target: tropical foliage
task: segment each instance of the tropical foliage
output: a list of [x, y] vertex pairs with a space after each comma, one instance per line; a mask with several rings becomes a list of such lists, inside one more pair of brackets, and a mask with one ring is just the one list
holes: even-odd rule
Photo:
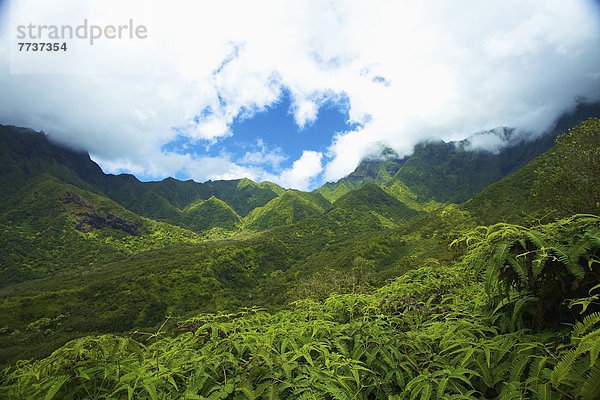
[[[600, 347], [600, 312], [600, 284], [590, 288], [586, 296], [564, 303], [574, 314], [555, 316], [559, 322], [577, 321], [572, 327], [534, 332], [522, 318], [514, 318], [520, 307], [489, 307], [495, 290], [520, 282], [526, 296], [534, 296], [526, 282], [503, 279], [508, 256], [493, 256], [485, 262], [485, 271], [480, 264], [482, 254], [499, 254], [499, 243], [513, 236], [516, 243], [532, 236], [532, 230], [513, 226], [474, 231], [465, 241], [471, 246], [463, 262], [453, 267], [421, 267], [370, 294], [352, 294], [331, 296], [323, 302], [304, 300], [296, 302], [291, 309], [272, 314], [258, 308], [231, 314], [204, 314], [182, 322], [176, 334], [165, 331], [164, 326], [149, 337], [134, 333], [127, 337], [103, 336], [78, 339], [69, 343], [44, 360], [20, 363], [4, 372], [6, 396], [16, 398], [132, 398], [140, 399], [219, 398], [319, 398], [328, 399], [493, 398], [596, 399], [600, 395], [598, 354]], [[579, 217], [536, 228], [541, 232], [554, 231], [559, 241], [569, 242], [568, 252], [579, 252], [578, 263], [595, 266], [600, 243], [594, 242], [584, 251], [574, 249], [600, 225], [598, 217]], [[567, 259], [547, 262], [559, 262], [566, 275], [573, 275]], [[541, 302], [553, 299], [537, 297], [528, 299], [536, 310]], [[473, 271], [481, 278], [474, 281], [468, 271]], [[543, 251], [535, 254], [534, 259], [543, 260]], [[569, 235], [578, 233], [580, 240], [570, 240]], [[537, 279], [542, 283], [545, 274], [539, 273]], [[551, 293], [562, 301], [562, 294]]]

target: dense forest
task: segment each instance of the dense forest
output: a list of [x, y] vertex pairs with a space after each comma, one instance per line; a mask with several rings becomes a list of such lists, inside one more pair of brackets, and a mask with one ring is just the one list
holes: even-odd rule
[[0, 399], [600, 399], [600, 122], [597, 105], [581, 105], [577, 111], [558, 120], [553, 131], [532, 141], [520, 141], [496, 153], [470, 150], [466, 142], [421, 142], [410, 157], [400, 158], [391, 148], [363, 161], [351, 175], [310, 192], [287, 190], [269, 182], [256, 183], [247, 179], [199, 183], [169, 178], [159, 182], [141, 182], [131, 175], [107, 175], [85, 154], [55, 145], [43, 134], [24, 128], [0, 126]]

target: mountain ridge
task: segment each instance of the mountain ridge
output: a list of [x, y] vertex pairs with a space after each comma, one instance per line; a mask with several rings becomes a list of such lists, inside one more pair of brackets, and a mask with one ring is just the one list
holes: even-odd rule
[[[396, 186], [397, 190], [390, 193], [401, 193], [400, 199], [412, 198], [419, 204], [424, 204], [432, 200], [439, 203], [461, 203], [467, 201], [489, 185], [518, 170], [534, 158], [553, 147], [555, 138], [562, 133], [586, 119], [600, 114], [600, 103], [579, 103], [576, 109], [557, 118], [551, 129], [530, 142], [520, 138], [514, 139], [514, 128], [501, 128], [503, 137], [508, 138], [497, 152], [481, 150], [471, 148], [469, 138], [458, 141], [446, 142], [438, 139], [418, 143], [410, 156], [400, 158], [393, 150], [386, 148], [362, 161], [352, 173], [336, 182], [327, 183], [313, 191], [321, 193], [331, 201], [340, 197], [347, 192], [358, 188], [368, 182], [374, 182], [386, 187]], [[397, 169], [395, 174], [385, 179], [386, 171]], [[475, 133], [470, 137], [497, 131], [496, 129]]]
[[[89, 161], [84, 155], [31, 158], [19, 147], [3, 149], [12, 158], [0, 162], [7, 172], [0, 179], [5, 196], [0, 213], [0, 242], [4, 250], [0, 265], [10, 267], [11, 278], [0, 290], [0, 312], [5, 316], [0, 331], [0, 361], [45, 356], [67, 341], [81, 335], [125, 333], [140, 329], [156, 331], [168, 313], [184, 319], [200, 313], [227, 312], [255, 306], [278, 310], [297, 300], [325, 301], [332, 293], [365, 295], [391, 280], [422, 265], [441, 270], [458, 262], [466, 250], [464, 246], [448, 246], [480, 223], [488, 213], [492, 222], [524, 220], [522, 199], [527, 199], [537, 176], [536, 160], [483, 191], [470, 203], [448, 205], [418, 197], [403, 181], [395, 178], [408, 160], [391, 176], [398, 163], [371, 163], [368, 170], [354, 173], [355, 183], [366, 177], [390, 183], [364, 182], [331, 203], [319, 193], [285, 190], [267, 182], [258, 184], [247, 179], [204, 185], [170, 179], [148, 185], [119, 187], [140, 202], [139, 208], [150, 210], [165, 219], [189, 218], [188, 225], [197, 225], [197, 232], [139, 215], [103, 194], [93, 183], [94, 167], [88, 182], [65, 164]], [[203, 199], [196, 194], [217, 192], [247, 208], [269, 200], [244, 216], [215, 194]], [[547, 152], [550, 167], [561, 160], [551, 152]], [[254, 229], [244, 229], [244, 222], [257, 221]], [[503, 192], [516, 202], [504, 201]], [[182, 206], [190, 197], [196, 200]]]

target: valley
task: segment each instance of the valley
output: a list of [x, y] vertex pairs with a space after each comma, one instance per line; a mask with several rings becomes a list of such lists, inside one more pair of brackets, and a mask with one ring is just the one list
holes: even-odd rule
[[468, 143], [422, 142], [409, 157], [401, 158], [390, 148], [361, 162], [352, 174], [307, 193], [244, 179], [201, 183], [171, 179], [145, 183], [130, 175], [106, 175], [88, 155], [51, 143], [43, 133], [11, 126], [0, 126], [0, 362], [3, 366], [1, 396], [8, 398], [337, 398], [597, 398], [600, 394], [599, 332], [600, 316], [600, 182], [598, 105], [585, 105], [558, 121], [553, 131], [532, 141], [515, 143], [495, 153], [471, 150]]

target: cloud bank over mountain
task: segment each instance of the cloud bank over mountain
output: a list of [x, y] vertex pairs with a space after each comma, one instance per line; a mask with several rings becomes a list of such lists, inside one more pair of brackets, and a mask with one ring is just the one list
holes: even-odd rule
[[[573, 108], [579, 98], [600, 101], [600, 9], [593, 1], [534, 0], [481, 2], [436, 0], [421, 2], [397, 1], [366, 2], [352, 1], [307, 1], [133, 2], [52, 0], [21, 0], [11, 2], [10, 22], [2, 24], [0, 55], [0, 122], [42, 129], [58, 142], [88, 151], [108, 172], [131, 172], [147, 179], [179, 174], [198, 180], [246, 177], [256, 180], [270, 180], [287, 187], [307, 189], [326, 180], [335, 180], [351, 172], [374, 145], [383, 143], [403, 155], [410, 153], [414, 144], [426, 138], [461, 139], [475, 132], [507, 125], [532, 135], [545, 131], [559, 113]], [[315, 122], [324, 104], [339, 104], [354, 128], [338, 132], [322, 132], [332, 138], [328, 151], [318, 151], [308, 140], [295, 161], [271, 143], [261, 143], [242, 157], [191, 150], [187, 155], [166, 150], [164, 146], [181, 136], [206, 149], [237, 133], [230, 128], [235, 120], [268, 111], [286, 92], [291, 98], [290, 116], [300, 129]], [[148, 37], [143, 40], [100, 41], [92, 47], [75, 41], [70, 57], [67, 74], [11, 74], [17, 23], [78, 24], [85, 18], [96, 24], [117, 24], [131, 19], [147, 27]], [[39, 54], [45, 66], [59, 59]], [[2, 11], [3, 23], [9, 20], [6, 6]]]

